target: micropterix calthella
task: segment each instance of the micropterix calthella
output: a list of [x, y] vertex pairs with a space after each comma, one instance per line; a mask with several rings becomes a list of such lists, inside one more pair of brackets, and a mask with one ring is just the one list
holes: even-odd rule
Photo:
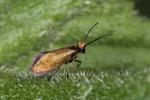
[[78, 44], [66, 47], [51, 51], [42, 52], [36, 57], [35, 58], [32, 63], [30, 70], [30, 71], [32, 75], [37, 77], [37, 76], [41, 77], [42, 76], [48, 75], [50, 72], [54, 72], [55, 70], [55, 74], [57, 72], [61, 65], [66, 64], [73, 62], [77, 62], [77, 63], [81, 64], [81, 61], [76, 59], [79, 53], [80, 53], [84, 54], [87, 46], [96, 41], [106, 36], [113, 35], [111, 34], [106, 34], [99, 37], [87, 43], [86, 40], [90, 32], [98, 23], [97, 23], [93, 25], [89, 30], [82, 41], [78, 42]]

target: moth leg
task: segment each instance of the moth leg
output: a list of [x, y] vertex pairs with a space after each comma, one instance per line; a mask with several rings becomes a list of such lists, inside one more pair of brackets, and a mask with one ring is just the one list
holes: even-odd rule
[[67, 78], [69, 78], [69, 72], [66, 73]]
[[48, 82], [51, 78], [53, 81], [53, 76], [57, 73], [60, 67], [61, 66], [58, 67], [52, 71], [51, 76], [50, 74], [47, 78]]
[[70, 75], [69, 74], [70, 70], [71, 72], [71, 68], [73, 64], [74, 60], [70, 63], [68, 71], [66, 73], [68, 79]]
[[73, 60], [78, 63], [76, 67], [77, 67], [77, 68], [81, 65], [82, 61], [78, 60]]
[[52, 79], [52, 74], [48, 76], [47, 79], [49, 81], [50, 81], [51, 77]]
[[77, 62], [78, 63], [76, 67], [78, 68], [81, 64], [83, 62], [79, 60], [77, 60], [76, 59], [72, 61], [69, 67], [67, 74], [67, 78], [69, 78], [69, 71], [71, 71], [72, 66], [74, 62]]

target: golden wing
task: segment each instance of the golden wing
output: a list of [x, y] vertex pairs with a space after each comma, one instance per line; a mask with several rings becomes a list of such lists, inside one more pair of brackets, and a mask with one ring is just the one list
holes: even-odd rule
[[39, 76], [47, 74], [51, 71], [57, 68], [63, 64], [67, 62], [71, 59], [71, 57], [70, 59], [71, 55], [75, 53], [75, 50], [67, 49], [63, 48], [65, 49], [61, 49], [49, 52], [44, 52], [38, 55], [34, 61], [33, 62], [31, 69], [32, 74], [35, 76]]

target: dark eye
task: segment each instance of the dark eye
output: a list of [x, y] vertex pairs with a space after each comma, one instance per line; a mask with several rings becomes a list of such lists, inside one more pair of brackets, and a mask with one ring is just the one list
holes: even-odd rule
[[81, 53], [85, 53], [85, 49], [81, 49]]

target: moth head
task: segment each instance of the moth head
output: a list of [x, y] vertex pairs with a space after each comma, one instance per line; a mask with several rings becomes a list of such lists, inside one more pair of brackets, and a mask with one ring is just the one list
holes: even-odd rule
[[85, 53], [86, 43], [84, 42], [79, 42], [78, 45], [78, 51], [81, 53]]

